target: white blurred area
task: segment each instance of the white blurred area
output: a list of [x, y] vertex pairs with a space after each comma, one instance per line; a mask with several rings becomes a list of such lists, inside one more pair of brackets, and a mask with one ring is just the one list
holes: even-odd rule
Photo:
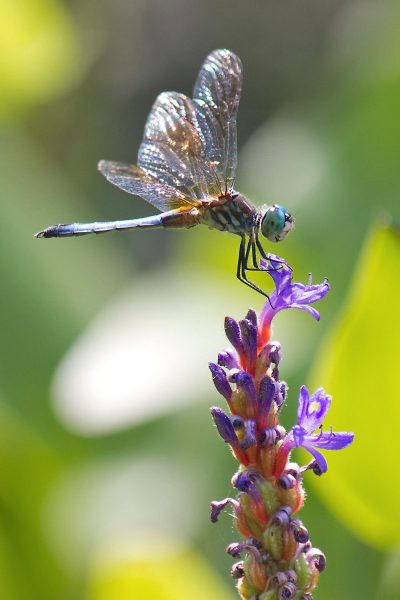
[[295, 214], [299, 207], [306, 203], [312, 192], [322, 180], [325, 174], [327, 166], [327, 160], [324, 146], [319, 141], [314, 132], [300, 119], [293, 116], [288, 112], [278, 115], [256, 130], [241, 151], [239, 165], [239, 180], [244, 193], [258, 202], [283, 204]]
[[[139, 280], [101, 312], [72, 346], [61, 362], [55, 375], [52, 387], [52, 397], [55, 411], [65, 426], [77, 433], [87, 435], [111, 432], [173, 411], [182, 406], [204, 398], [204, 394], [213, 392], [207, 365], [210, 360], [215, 360], [217, 352], [228, 345], [223, 330], [223, 319], [227, 311], [235, 311], [239, 317], [245, 314], [245, 301], [232, 301], [233, 296], [213, 274], [197, 273], [193, 274], [174, 272], [153, 273], [149, 278]], [[216, 280], [210, 285], [210, 277]], [[204, 287], [201, 281], [208, 281]]]

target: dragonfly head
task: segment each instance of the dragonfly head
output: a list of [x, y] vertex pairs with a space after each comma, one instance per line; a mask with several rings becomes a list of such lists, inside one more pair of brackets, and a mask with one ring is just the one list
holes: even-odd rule
[[262, 215], [260, 225], [261, 233], [271, 241], [276, 242], [283, 240], [292, 229], [294, 225], [294, 218], [286, 211], [284, 207], [275, 204], [275, 205], [268, 207]]

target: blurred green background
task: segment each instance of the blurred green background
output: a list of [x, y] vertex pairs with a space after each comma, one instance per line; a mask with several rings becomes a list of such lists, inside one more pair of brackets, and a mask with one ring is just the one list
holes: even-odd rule
[[2, 199], [1, 269], [0, 446], [0, 597], [15, 600], [77, 599], [233, 600], [236, 596], [224, 547], [236, 538], [227, 515], [214, 527], [209, 522], [208, 502], [228, 495], [235, 464], [211, 424], [208, 407], [219, 402], [206, 366], [227, 343], [222, 330], [225, 313], [240, 318], [249, 305], [259, 310], [263, 300], [234, 279], [238, 240], [203, 228], [179, 232], [143, 232], [65, 240], [33, 240], [33, 232], [53, 223], [128, 218], [151, 214], [151, 206], [108, 185], [95, 170], [99, 158], [134, 162], [146, 116], [157, 93], [171, 89], [190, 94], [201, 61], [214, 48], [227, 47], [238, 53], [244, 64], [244, 84], [238, 127], [240, 150], [237, 187], [257, 204], [281, 202], [296, 216], [296, 231], [276, 250], [293, 266], [295, 280], [304, 281], [311, 270], [316, 282], [328, 275], [333, 290], [319, 308], [323, 317], [318, 325], [305, 314], [285, 313], [277, 318], [273, 336], [283, 344], [282, 374], [292, 388], [283, 421], [289, 427], [295, 417], [297, 390], [302, 383], [326, 387], [335, 397], [328, 425], [357, 433], [354, 445], [328, 461], [331, 469], [320, 479], [307, 477], [308, 500], [301, 514], [315, 544], [327, 554], [328, 565], [315, 596], [323, 600], [400, 598], [398, 443], [398, 370], [400, 244], [398, 234], [388, 226], [388, 214], [400, 220], [400, 8], [397, 0], [299, 0], [219, 0], [115, 0], [0, 0], [0, 191]]

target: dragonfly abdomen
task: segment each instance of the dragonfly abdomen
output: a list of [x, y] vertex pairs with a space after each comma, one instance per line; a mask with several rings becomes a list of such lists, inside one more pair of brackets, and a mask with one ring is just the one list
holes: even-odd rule
[[42, 238], [63, 237], [80, 236], [93, 233], [98, 234], [118, 230], [126, 230], [140, 228], [182, 227], [192, 227], [198, 223], [198, 212], [196, 208], [189, 211], [181, 211], [177, 209], [148, 217], [133, 219], [103, 222], [81, 223], [77, 223], [54, 225], [37, 233], [35, 237]]

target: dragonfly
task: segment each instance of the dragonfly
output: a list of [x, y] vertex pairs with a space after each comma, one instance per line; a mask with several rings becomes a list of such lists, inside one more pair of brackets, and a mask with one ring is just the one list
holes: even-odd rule
[[35, 234], [36, 238], [55, 238], [145, 228], [190, 228], [202, 224], [219, 231], [232, 233], [240, 237], [236, 276], [245, 284], [268, 297], [248, 276], [248, 271], [259, 271], [259, 257], [269, 260], [260, 239], [260, 234], [272, 242], [282, 241], [294, 225], [294, 218], [279, 204], [257, 208], [242, 194], [234, 189], [237, 160], [237, 117], [242, 86], [242, 63], [237, 55], [226, 49], [218, 49], [209, 54], [202, 65], [194, 86], [192, 98], [177, 92], [163, 92], [156, 98], [146, 122], [143, 139], [138, 152], [137, 165], [114, 161], [101, 160], [98, 164], [99, 171], [109, 182], [127, 193], [141, 197], [160, 211], [157, 215], [134, 219], [100, 222], [62, 224], [51, 226]]

